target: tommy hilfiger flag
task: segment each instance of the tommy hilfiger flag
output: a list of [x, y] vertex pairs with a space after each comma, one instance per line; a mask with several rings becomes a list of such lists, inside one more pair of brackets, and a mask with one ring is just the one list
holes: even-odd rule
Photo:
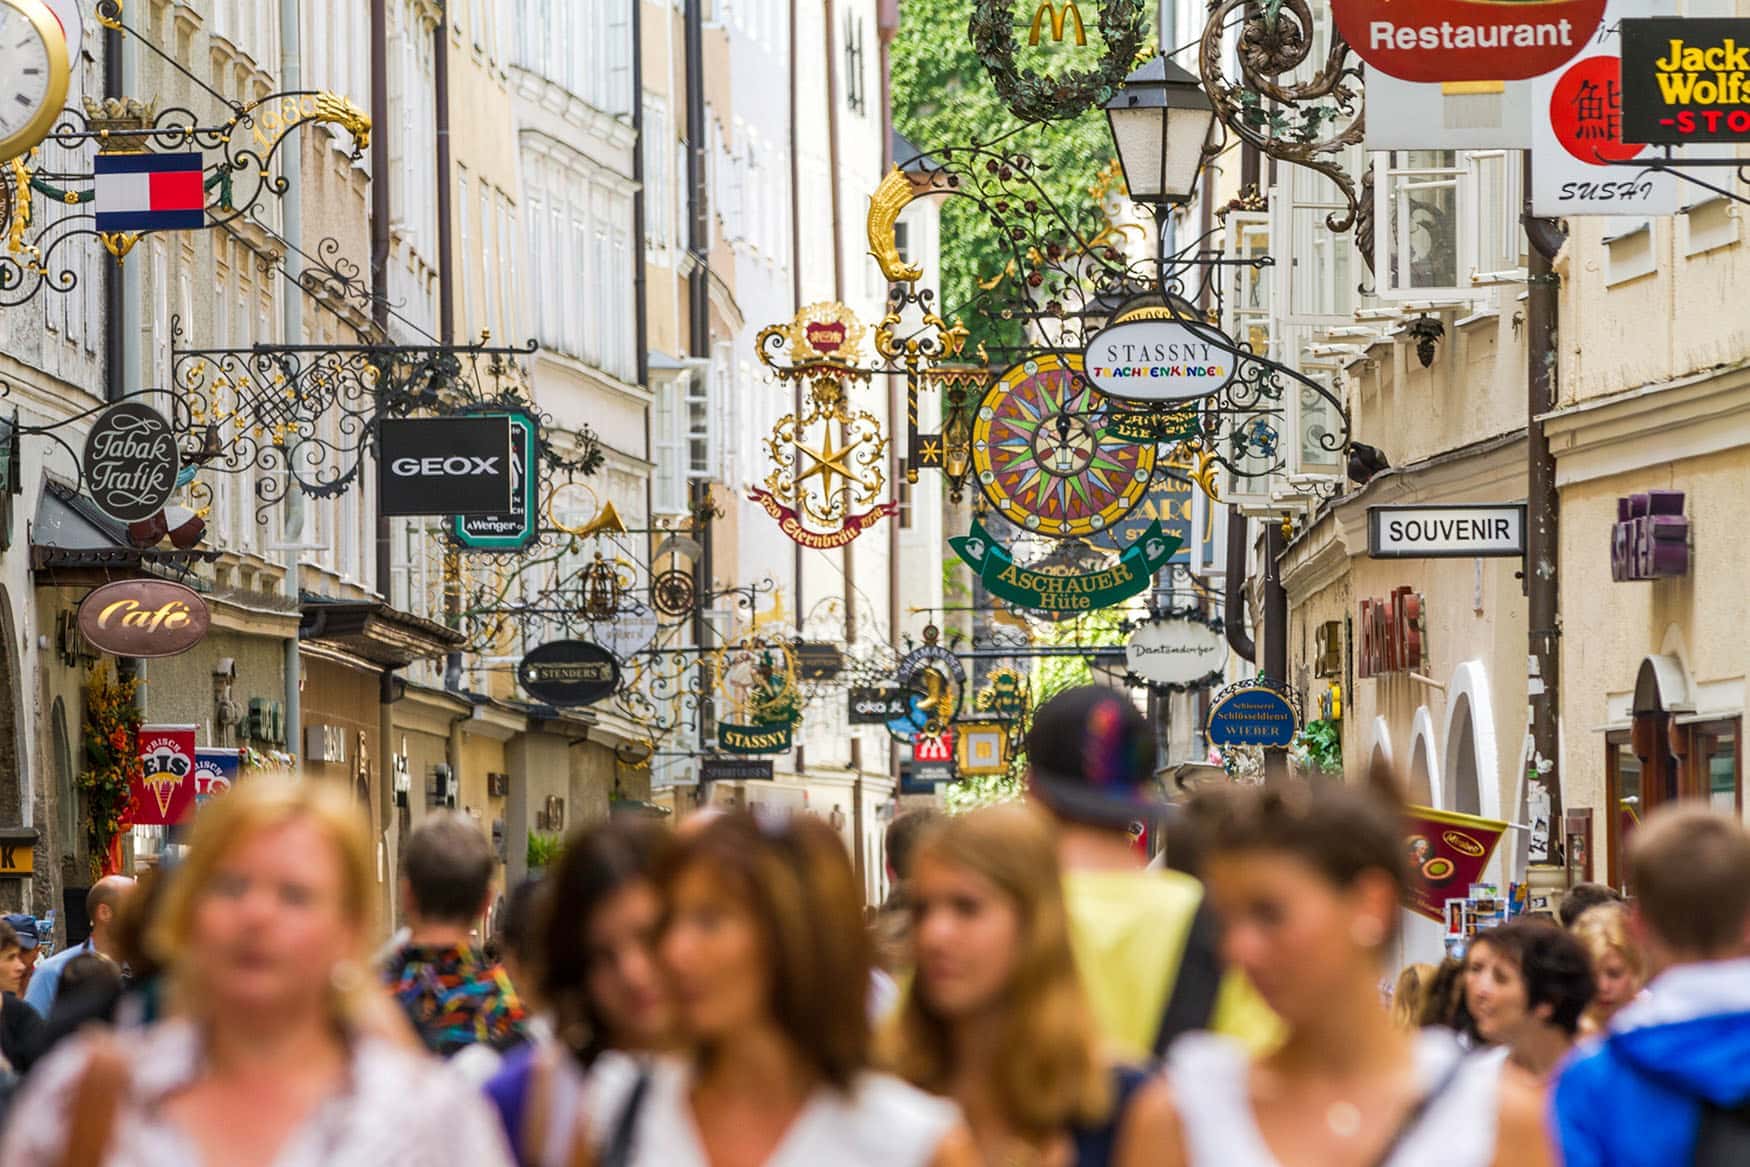
[[199, 152], [98, 155], [95, 159], [95, 204], [96, 230], [103, 232], [198, 229], [204, 226], [204, 201], [202, 156]]

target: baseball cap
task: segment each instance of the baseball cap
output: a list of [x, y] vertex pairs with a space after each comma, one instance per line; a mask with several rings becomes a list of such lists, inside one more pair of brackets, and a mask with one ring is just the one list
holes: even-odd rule
[[1154, 792], [1157, 745], [1151, 726], [1128, 698], [1115, 690], [1096, 685], [1067, 690], [1046, 702], [1036, 712], [1026, 740], [1032, 793], [1054, 812], [1066, 819], [1122, 830], [1138, 819], [1156, 818], [1167, 813], [1170, 806]]
[[18, 938], [20, 947], [24, 952], [36, 949], [40, 942], [37, 920], [29, 914], [10, 914], [3, 917], [5, 922], [12, 927]]

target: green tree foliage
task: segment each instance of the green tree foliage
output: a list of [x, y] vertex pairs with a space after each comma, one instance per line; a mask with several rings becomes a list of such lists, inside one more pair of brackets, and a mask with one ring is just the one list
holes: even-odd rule
[[[998, 97], [966, 34], [972, 0], [902, 0], [900, 27], [890, 52], [895, 126], [913, 145], [940, 161], [942, 151], [974, 141], [989, 142], [1019, 125]], [[1096, 107], [1073, 119], [1032, 126], [1005, 140], [997, 149], [1028, 155], [1038, 164], [1042, 187], [1081, 231], [1096, 232], [1103, 218], [1092, 189], [1115, 157], [1104, 113]], [[949, 197], [942, 200], [941, 308], [949, 319], [962, 314], [976, 341], [1011, 345], [1019, 342], [1020, 328], [1015, 321], [985, 320], [967, 310], [984, 283], [1003, 273], [1016, 253], [1016, 241], [1004, 239], [985, 211], [969, 198]], [[1102, 50], [1091, 4], [1085, 14], [1088, 44], [1077, 47], [1071, 34], [1056, 44], [1047, 32], [1037, 47], [1026, 45], [1026, 23], [1032, 19], [1031, 7], [1016, 7], [1021, 62], [1029, 67], [1057, 71], [1068, 65], [1089, 67]]]

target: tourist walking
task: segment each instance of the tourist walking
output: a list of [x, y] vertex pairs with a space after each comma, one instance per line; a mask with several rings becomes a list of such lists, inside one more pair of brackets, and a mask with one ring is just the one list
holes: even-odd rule
[[1582, 1019], [1581, 1036], [1591, 1036], [1604, 1032], [1612, 1019], [1633, 1001], [1643, 991], [1647, 976], [1646, 956], [1630, 933], [1630, 911], [1619, 902], [1594, 906], [1576, 919], [1570, 931], [1587, 953], [1593, 971], [1596, 991], [1593, 999]]
[[1524, 920], [1481, 931], [1471, 941], [1465, 957], [1465, 988], [1467, 1007], [1482, 1040], [1505, 1051], [1507, 1063], [1542, 1085], [1573, 1049], [1581, 1017], [1595, 993], [1592, 971], [1584, 949], [1575, 938], [1552, 922]]

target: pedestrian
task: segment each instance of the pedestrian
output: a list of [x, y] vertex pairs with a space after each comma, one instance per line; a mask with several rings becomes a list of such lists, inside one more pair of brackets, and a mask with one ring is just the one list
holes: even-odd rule
[[932, 808], [917, 808], [898, 814], [888, 826], [884, 836], [884, 863], [889, 885], [888, 895], [877, 913], [874, 925], [878, 966], [889, 975], [903, 976], [910, 967], [911, 951], [910, 937], [911, 913], [907, 897], [912, 868], [912, 859], [918, 838], [942, 816]]
[[658, 950], [675, 995], [677, 1018], [689, 1054], [642, 1072], [603, 1073], [590, 1119], [600, 1162], [613, 1167], [699, 1167], [726, 1163], [775, 1167], [970, 1167], [979, 1161], [953, 1105], [870, 1068], [870, 1034], [865, 1005], [872, 947], [861, 919], [862, 893], [839, 835], [824, 823], [807, 816], [727, 814], [684, 835], [662, 869], [665, 919]]
[[45, 1018], [51, 1015], [62, 972], [68, 962], [80, 955], [95, 952], [118, 960], [115, 938], [116, 925], [123, 906], [134, 890], [135, 881], [127, 876], [113, 875], [99, 879], [86, 893], [85, 906], [90, 928], [89, 934], [79, 945], [71, 945], [36, 965], [25, 995], [26, 1002]]
[[1222, 967], [1215, 925], [1198, 880], [1178, 870], [1148, 870], [1129, 829], [1133, 822], [1160, 820], [1169, 808], [1152, 793], [1157, 748], [1153, 729], [1125, 696], [1110, 689], [1090, 686], [1058, 694], [1038, 709], [1027, 738], [1029, 795], [1054, 819], [1074, 951], [1099, 1030], [1124, 1059], [1141, 1063], [1159, 1057], [1181, 1033], [1207, 1028], [1242, 1038], [1253, 1049], [1267, 1048], [1280, 1033], [1277, 1022], [1241, 978]]
[[1408, 877], [1401, 810], [1367, 788], [1328, 786], [1233, 787], [1204, 796], [1221, 800], [1211, 816], [1205, 869], [1211, 896], [1221, 917], [1225, 957], [1244, 972], [1287, 1027], [1282, 1045], [1261, 1057], [1220, 1034], [1192, 1034], [1175, 1045], [1167, 1066], [1176, 1129], [1161, 1143], [1163, 1167], [1274, 1167], [1285, 1163], [1364, 1167], [1485, 1167], [1542, 1167], [1550, 1161], [1537, 1092], [1504, 1081], [1497, 1068], [1465, 1057], [1448, 1035], [1436, 1030], [1411, 1033], [1394, 1024], [1377, 991], [1382, 964], [1399, 922]]
[[1593, 974], [1584, 949], [1574, 937], [1551, 922], [1516, 921], [1478, 933], [1467, 948], [1465, 986], [1468, 1009], [1483, 1040], [1506, 1051], [1507, 1063], [1542, 1085], [1573, 1049], [1581, 1017], [1594, 995]]
[[[501, 965], [488, 961], [475, 939], [474, 928], [489, 903], [495, 858], [489, 841], [475, 820], [458, 812], [441, 812], [425, 819], [412, 833], [403, 848], [400, 890], [409, 929], [407, 941], [384, 965], [383, 980], [428, 1049], [446, 1058], [478, 1043], [499, 1052], [525, 1041], [526, 1012]], [[496, 1058], [478, 1072], [481, 1081], [496, 1067]]]
[[897, 1019], [886, 1035], [892, 1066], [911, 1083], [959, 1103], [986, 1163], [1051, 1163], [1074, 1167], [1146, 1167], [1164, 1133], [1165, 1085], [1136, 1067], [1113, 1063], [1105, 1054], [1076, 970], [1052, 833], [1040, 815], [1022, 806], [980, 809], [933, 826], [919, 842], [910, 896], [914, 920], [915, 978]]
[[620, 819], [590, 827], [572, 837], [551, 871], [529, 924], [529, 954], [516, 953], [518, 962], [526, 960], [534, 978], [534, 994], [552, 1035], [512, 1052], [486, 1087], [522, 1167], [567, 1167], [575, 1143], [585, 1130], [583, 1107], [589, 1080], [601, 1062], [666, 1049], [673, 1040], [673, 1003], [657, 963], [655, 944], [663, 906], [653, 880], [654, 867], [669, 841], [664, 831], [640, 821]]
[[187, 1164], [272, 1164], [288, 1167], [509, 1167], [508, 1153], [490, 1110], [472, 1089], [427, 1058], [374, 1036], [374, 1019], [384, 1000], [365, 967], [378, 881], [375, 853], [354, 801], [338, 783], [256, 778], [204, 806], [148, 939], [170, 975], [173, 1017], [131, 1034], [125, 1042], [83, 1033], [37, 1067], [16, 1104], [31, 1120], [13, 1123], [0, 1147], [0, 1167], [183, 1167]]
[[9, 922], [0, 919], [0, 1053], [9, 1067], [21, 1073], [28, 1068], [30, 1053], [38, 1040], [43, 1020], [18, 994], [26, 970], [21, 939]]
[[1412, 963], [1401, 971], [1393, 987], [1391, 1002], [1392, 1017], [1401, 1028], [1412, 1030], [1421, 1027], [1421, 1021], [1437, 971], [1436, 966], [1426, 963]]
[[1613, 1017], [1603, 1040], [1585, 1047], [1557, 1079], [1553, 1105], [1566, 1167], [1716, 1167], [1745, 1164], [1750, 1137], [1750, 959], [1746, 959], [1746, 936], [1750, 934], [1750, 837], [1735, 818], [1692, 803], [1664, 806], [1649, 814], [1630, 839], [1628, 860], [1634, 893], [1630, 924], [1655, 973], [1646, 994]]
[[1588, 1037], [1604, 1032], [1613, 1018], [1643, 991], [1647, 973], [1645, 955], [1631, 936], [1628, 909], [1619, 902], [1594, 906], [1578, 918], [1571, 929], [1572, 934], [1586, 950], [1593, 970], [1596, 993], [1581, 1022], [1581, 1037]]
[[535, 980], [539, 951], [534, 935], [543, 887], [541, 880], [530, 878], [522, 881], [510, 890], [499, 912], [494, 938], [487, 951], [494, 954], [527, 1012], [532, 1026], [537, 1010]]
[[18, 939], [24, 968], [19, 996], [24, 998], [34, 974], [35, 968], [42, 954], [41, 942], [42, 931], [36, 918], [27, 912], [3, 916], [4, 922], [13, 928]]
[[1623, 904], [1623, 895], [1607, 885], [1591, 882], [1582, 882], [1576, 884], [1562, 896], [1558, 909], [1558, 917], [1562, 927], [1571, 929], [1581, 917], [1591, 909], [1600, 905]]
[[1451, 1031], [1461, 1047], [1468, 1050], [1482, 1044], [1465, 1000], [1465, 963], [1460, 959], [1448, 956], [1436, 968], [1428, 988], [1418, 1022], [1421, 1028], [1436, 1027]]

